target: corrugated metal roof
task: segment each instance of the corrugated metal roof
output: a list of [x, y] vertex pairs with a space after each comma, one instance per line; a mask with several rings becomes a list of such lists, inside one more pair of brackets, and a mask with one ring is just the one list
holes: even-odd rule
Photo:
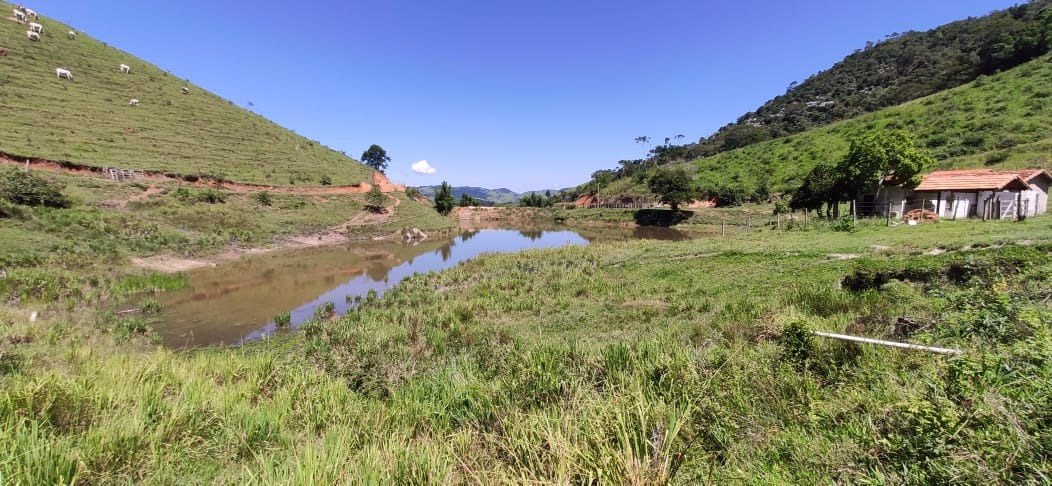
[[[925, 176], [922, 182], [914, 189], [919, 192], [946, 191], [1008, 190], [1026, 190], [1030, 188], [1026, 181], [1015, 171], [996, 171], [988, 169], [974, 169], [970, 170], [936, 171]], [[1038, 174], [1034, 172], [1030, 178]]]

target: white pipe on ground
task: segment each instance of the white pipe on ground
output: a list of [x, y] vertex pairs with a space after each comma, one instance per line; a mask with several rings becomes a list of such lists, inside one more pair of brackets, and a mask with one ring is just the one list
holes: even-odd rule
[[954, 354], [956, 355], [963, 354], [963, 351], [956, 349], [934, 347], [888, 341], [847, 335], [828, 333], [817, 331], [810, 331], [815, 335], [830, 338], [849, 341], [880, 345], [884, 346], [927, 351], [942, 354]]

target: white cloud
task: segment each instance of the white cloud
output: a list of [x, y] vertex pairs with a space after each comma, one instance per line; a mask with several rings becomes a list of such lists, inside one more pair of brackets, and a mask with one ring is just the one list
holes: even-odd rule
[[412, 171], [417, 173], [424, 174], [435, 174], [437, 171], [437, 169], [433, 167], [425, 160], [421, 160], [417, 162], [412, 164], [411, 167]]

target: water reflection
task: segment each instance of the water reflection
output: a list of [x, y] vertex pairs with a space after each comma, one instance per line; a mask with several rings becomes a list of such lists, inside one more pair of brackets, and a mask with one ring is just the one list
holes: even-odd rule
[[332, 301], [337, 313], [344, 313], [355, 305], [355, 297], [363, 297], [372, 291], [379, 295], [402, 280], [414, 274], [442, 270], [486, 252], [507, 252], [572, 244], [588, 244], [592, 239], [564, 229], [548, 230], [537, 229], [523, 233], [512, 230], [480, 230], [444, 240], [426, 240], [415, 245], [386, 242], [382, 243], [366, 242], [344, 247], [319, 248], [261, 255], [217, 267], [191, 272], [187, 288], [157, 296], [162, 309], [161, 322], [156, 327], [165, 345], [178, 348], [218, 344], [236, 344], [259, 338], [276, 331], [273, 317], [289, 311], [293, 328], [310, 318], [319, 306]]

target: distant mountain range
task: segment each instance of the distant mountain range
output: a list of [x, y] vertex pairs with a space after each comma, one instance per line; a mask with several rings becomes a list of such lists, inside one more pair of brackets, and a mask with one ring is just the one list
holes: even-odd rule
[[[515, 204], [523, 197], [533, 193], [537, 193], [543, 195], [548, 192], [553, 195], [559, 193], [563, 189], [558, 189], [527, 191], [522, 193], [518, 193], [506, 188], [490, 189], [489, 188], [465, 186], [454, 186], [452, 190], [453, 197], [459, 200], [464, 193], [477, 199], [484, 205], [500, 205]], [[441, 186], [420, 186], [416, 188], [420, 193], [429, 198], [433, 199], [437, 190]]]

